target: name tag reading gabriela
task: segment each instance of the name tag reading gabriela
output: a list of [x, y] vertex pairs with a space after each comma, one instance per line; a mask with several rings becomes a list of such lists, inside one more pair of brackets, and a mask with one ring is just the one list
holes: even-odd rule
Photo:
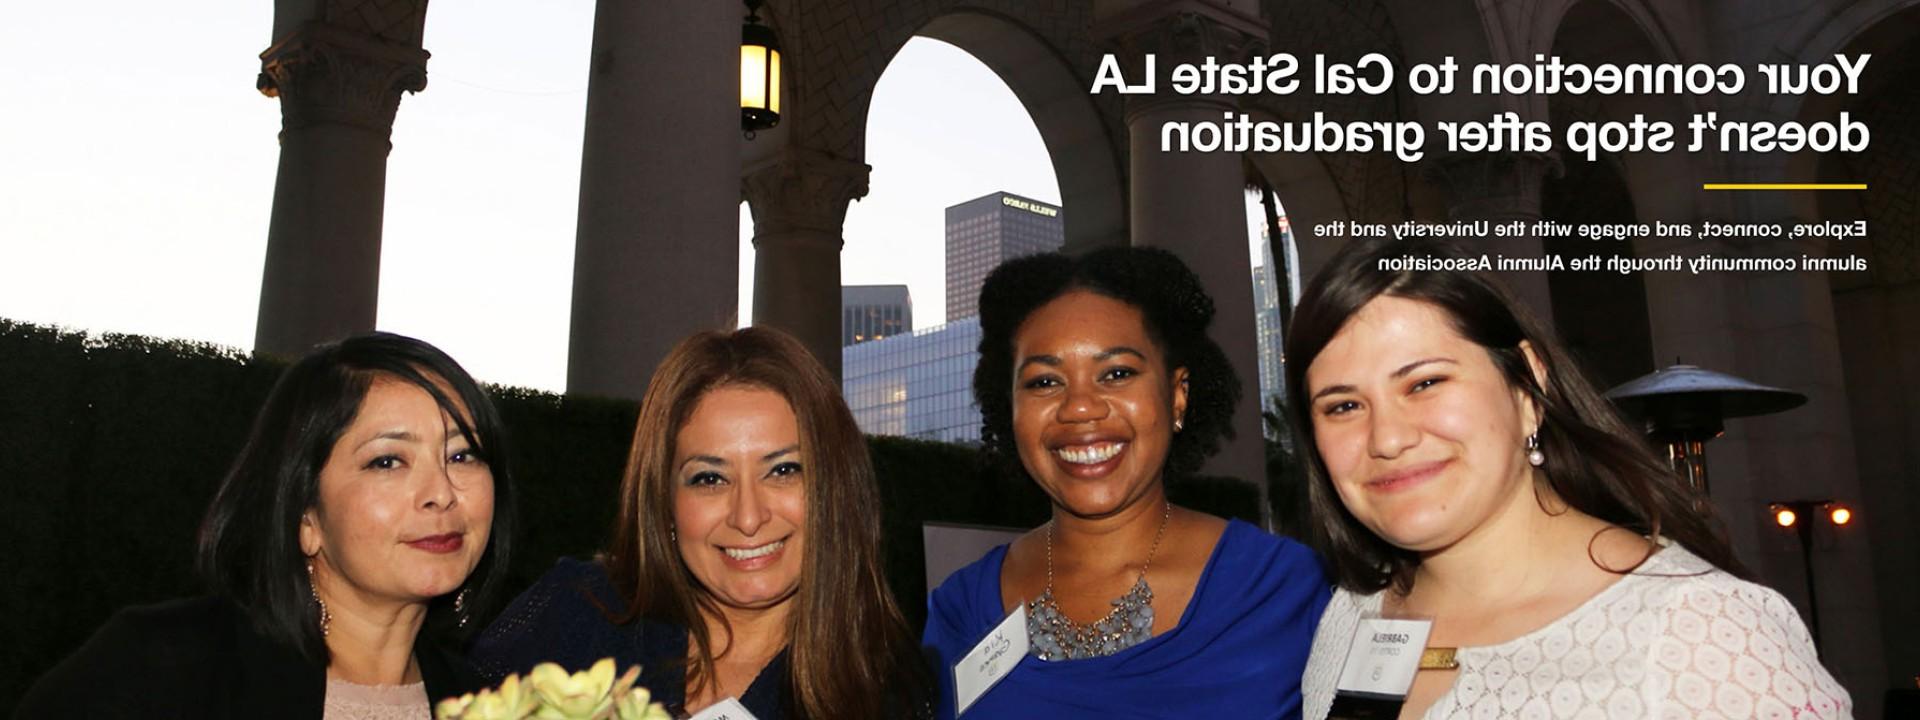
[[953, 667], [956, 695], [956, 715], [963, 713], [981, 696], [1007, 675], [1027, 655], [1029, 647], [1025, 607], [1022, 603]]
[[1425, 619], [1395, 619], [1372, 617], [1360, 620], [1336, 686], [1336, 695], [1329, 713], [1329, 720], [1366, 720], [1397, 717], [1421, 663], [1432, 621]]
[[691, 716], [690, 720], [757, 720], [735, 697], [728, 697], [715, 703], [698, 713]]

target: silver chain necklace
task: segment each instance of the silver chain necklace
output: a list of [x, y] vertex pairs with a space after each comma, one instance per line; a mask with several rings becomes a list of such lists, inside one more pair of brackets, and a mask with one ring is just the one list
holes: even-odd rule
[[1171, 504], [1167, 501], [1163, 508], [1163, 517], [1146, 560], [1134, 585], [1122, 596], [1111, 601], [1113, 608], [1106, 616], [1091, 624], [1083, 625], [1065, 617], [1053, 597], [1053, 521], [1049, 521], [1047, 528], [1047, 585], [1042, 595], [1029, 603], [1027, 623], [1030, 640], [1029, 653], [1043, 660], [1082, 659], [1111, 655], [1134, 646], [1150, 638], [1154, 621], [1153, 592], [1146, 579], [1146, 574], [1170, 518]]

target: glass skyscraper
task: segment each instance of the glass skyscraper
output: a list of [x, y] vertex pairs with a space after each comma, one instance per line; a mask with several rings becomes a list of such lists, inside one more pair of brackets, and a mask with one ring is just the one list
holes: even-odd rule
[[[1285, 392], [1284, 367], [1284, 335], [1282, 303], [1292, 306], [1299, 285], [1297, 252], [1287, 219], [1284, 215], [1279, 218], [1281, 237], [1278, 243], [1268, 243], [1269, 231], [1261, 230], [1261, 264], [1254, 268], [1252, 279], [1256, 309], [1258, 380], [1258, 404], [1262, 412], [1273, 411], [1274, 398]], [[1275, 263], [1274, 251], [1284, 252], [1285, 264]], [[1290, 437], [1278, 439], [1290, 445]]]
[[981, 419], [971, 395], [971, 378], [976, 362], [980, 332], [977, 315], [979, 291], [987, 275], [1003, 261], [1031, 254], [1058, 250], [1064, 243], [1064, 228], [1060, 207], [1004, 192], [997, 192], [946, 208], [945, 240], [947, 324], [846, 346], [842, 349], [843, 392], [863, 432], [951, 442], [978, 442]]
[[980, 435], [981, 417], [971, 397], [971, 377], [975, 367], [980, 333], [978, 317], [969, 317], [952, 323], [842, 348], [843, 393], [863, 433], [893, 435], [948, 442], [978, 442]]

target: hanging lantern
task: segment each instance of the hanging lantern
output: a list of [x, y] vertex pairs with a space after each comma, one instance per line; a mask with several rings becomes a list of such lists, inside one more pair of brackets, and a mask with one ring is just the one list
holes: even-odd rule
[[743, 28], [741, 48], [741, 97], [742, 127], [748, 139], [752, 139], [755, 131], [775, 127], [780, 119], [781, 54], [776, 36], [771, 28], [760, 24], [757, 11], [763, 0], [745, 0], [749, 11]]

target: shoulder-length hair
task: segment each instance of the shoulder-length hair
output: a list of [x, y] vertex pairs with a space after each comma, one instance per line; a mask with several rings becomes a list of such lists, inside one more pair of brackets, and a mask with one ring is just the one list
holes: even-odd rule
[[[1337, 585], [1355, 592], [1373, 592], [1391, 586], [1402, 592], [1410, 590], [1419, 555], [1384, 542], [1355, 519], [1336, 493], [1314, 439], [1306, 374], [1310, 365], [1354, 315], [1376, 297], [1390, 296], [1423, 302], [1443, 312], [1459, 335], [1484, 348], [1509, 386], [1524, 391], [1540, 411], [1539, 444], [1548, 459], [1542, 467], [1546, 486], [1573, 509], [1650, 537], [1672, 539], [1722, 569], [1745, 579], [1750, 574], [1736, 559], [1709, 507], [1679, 480], [1582, 373], [1559, 338], [1517, 304], [1490, 277], [1474, 272], [1450, 270], [1391, 270], [1401, 258], [1465, 259], [1461, 250], [1441, 241], [1356, 241], [1340, 251], [1306, 288], [1286, 337], [1286, 385], [1295, 436], [1308, 461], [1309, 542], [1329, 560]], [[1546, 385], [1537, 382], [1519, 345], [1525, 340], [1546, 370]]]
[[993, 270], [983, 285], [979, 301], [981, 332], [978, 361], [973, 377], [973, 394], [982, 414], [982, 442], [986, 451], [1007, 466], [1022, 472], [1013, 431], [1014, 334], [1031, 314], [1056, 298], [1080, 289], [1129, 304], [1141, 312], [1147, 334], [1165, 358], [1167, 372], [1180, 367], [1188, 370], [1188, 401], [1182, 431], [1173, 436], [1165, 468], [1175, 477], [1195, 472], [1218, 450], [1223, 438], [1233, 438], [1232, 411], [1242, 388], [1224, 351], [1207, 333], [1216, 308], [1196, 275], [1170, 251], [1145, 247], [1117, 247], [1074, 257], [1059, 253], [1038, 254], [1007, 261]]
[[880, 718], [890, 697], [901, 697], [901, 681], [924, 684], [922, 661], [910, 631], [885, 582], [881, 558], [880, 496], [866, 444], [830, 373], [795, 339], [775, 329], [751, 327], [731, 332], [701, 332], [678, 343], [655, 372], [641, 404], [606, 566], [614, 587], [626, 604], [612, 619], [623, 624], [642, 618], [685, 626], [695, 642], [686, 673], [693, 688], [713, 681], [716, 656], [704, 617], [714, 617], [731, 633], [712, 596], [701, 590], [671, 538], [674, 487], [673, 462], [678, 435], [699, 400], [713, 389], [745, 386], [781, 394], [795, 413], [805, 470], [805, 535], [800, 581], [787, 627], [790, 697], [804, 717]]
[[425, 341], [376, 331], [320, 347], [290, 367], [278, 380], [251, 428], [249, 439], [217, 491], [201, 527], [198, 540], [197, 570], [214, 591], [235, 600], [261, 632], [319, 662], [329, 658], [297, 535], [301, 517], [319, 501], [319, 477], [336, 442], [354, 419], [374, 378], [390, 378], [424, 389], [449, 416], [493, 474], [494, 511], [487, 549], [463, 587], [472, 591], [456, 614], [454, 592], [431, 601], [423, 635], [451, 643], [464, 634], [457, 615], [474, 613], [493, 597], [506, 574], [512, 542], [515, 498], [502, 422], [487, 395], [457, 362]]

